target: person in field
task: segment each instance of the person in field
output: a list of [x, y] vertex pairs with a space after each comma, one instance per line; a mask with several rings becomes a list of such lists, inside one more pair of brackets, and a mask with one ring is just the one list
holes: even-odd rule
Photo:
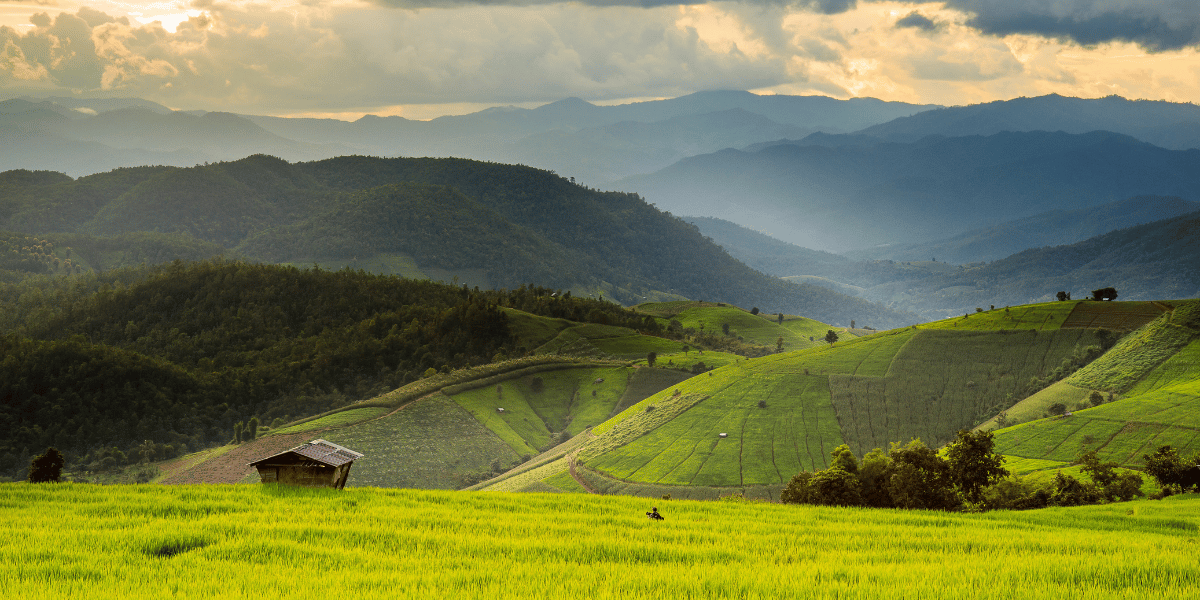
[[656, 507], [652, 507], [652, 511], [646, 513], [648, 518], [654, 520], [665, 520], [658, 511]]

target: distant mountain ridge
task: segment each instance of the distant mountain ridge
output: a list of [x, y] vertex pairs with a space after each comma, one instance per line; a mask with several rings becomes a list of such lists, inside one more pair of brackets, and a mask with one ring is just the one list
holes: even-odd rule
[[1078, 134], [1101, 130], [1124, 134], [1167, 149], [1182, 150], [1200, 147], [1200, 105], [1149, 100], [1130, 100], [1117, 96], [1094, 99], [1082, 99], [1051, 94], [1045, 96], [998, 101], [972, 105], [940, 108], [864, 128], [858, 134], [893, 141], [913, 141], [929, 135], [941, 135], [954, 137], [972, 135], [991, 135], [1006, 131], [1059, 131]]
[[1174, 196], [1193, 201], [1200, 187], [1200, 150], [1166, 150], [1121, 134], [1100, 131], [1081, 134], [1054, 132], [1007, 132], [986, 136], [947, 137], [929, 136], [910, 143], [883, 142], [873, 145], [776, 145], [753, 152], [730, 150], [692, 157], [653, 174], [623, 179], [618, 187], [642, 193], [650, 202], [676, 213], [717, 217], [748, 226], [776, 230], [782, 239], [810, 248], [840, 251], [892, 243], [922, 242], [1051, 210], [1075, 210], [1140, 195]]
[[[718, 219], [687, 217], [706, 235], [747, 265], [772, 275], [803, 280], [921, 315], [923, 319], [932, 320], [973, 312], [976, 307], [1005, 306], [1053, 300], [1058, 291], [1070, 292], [1078, 300], [1098, 288], [1116, 286], [1122, 300], [1178, 299], [1200, 297], [1200, 212], [1195, 211], [1148, 223], [1129, 225], [1072, 244], [1030, 248], [992, 262], [955, 266], [930, 257], [911, 261], [877, 260], [853, 260], [848, 257], [799, 247]], [[1140, 213], [1126, 210], [1147, 198], [1134, 198], [1070, 215], [1059, 213], [1042, 216], [1082, 228], [1121, 215], [1136, 221]], [[1172, 210], [1189, 205], [1164, 197], [1163, 204]], [[997, 229], [1012, 231], [1032, 220], [1023, 220]]]
[[849, 257], [859, 259], [884, 259], [904, 261], [926, 260], [928, 256], [944, 262], [959, 264], [998, 260], [1027, 249], [1071, 244], [1115, 230], [1178, 216], [1200, 210], [1200, 202], [1165, 196], [1137, 196], [1095, 207], [1073, 210], [1056, 210], [966, 233], [930, 243], [872, 247], [845, 253]]
[[[174, 111], [141, 99], [16, 98], [0, 102], [0, 131], [13, 131], [10, 145], [0, 149], [0, 171], [17, 168], [63, 171], [75, 177], [130, 166], [153, 165], [189, 166], [265, 153], [298, 162], [348, 155], [460, 157], [510, 163], [522, 163], [559, 172], [594, 186], [634, 173], [650, 172], [688, 155], [816, 131], [845, 132], [869, 126], [933, 107], [868, 99], [837, 100], [829, 97], [763, 96], [737, 91], [712, 91], [671, 99], [612, 106], [597, 106], [573, 97], [532, 109], [497, 107], [465, 115], [442, 117], [428, 121], [368, 115], [352, 122], [329, 119], [220, 115], [204, 111]], [[640, 134], [634, 123], [653, 125], [671, 134], [662, 140]], [[738, 111], [750, 113], [761, 121], [756, 130], [739, 127], [747, 121]], [[624, 123], [625, 127], [603, 132], [606, 127]]]

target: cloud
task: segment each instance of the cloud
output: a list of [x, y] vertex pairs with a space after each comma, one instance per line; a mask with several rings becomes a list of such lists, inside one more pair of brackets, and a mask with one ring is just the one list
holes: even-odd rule
[[36, 82], [81, 92], [107, 92], [146, 97], [178, 108], [203, 108], [247, 112], [349, 111], [407, 104], [546, 102], [577, 95], [596, 100], [680, 95], [703, 89], [756, 89], [788, 81], [785, 60], [766, 50], [753, 56], [734, 44], [711, 44], [694, 28], [681, 23], [680, 8], [639, 9], [638, 19], [630, 19], [629, 8], [603, 8], [566, 4], [531, 7], [483, 7], [410, 11], [381, 8], [275, 10], [265, 5], [211, 5], [206, 13], [180, 24], [174, 33], [155, 23], [142, 25], [85, 8], [74, 14], [36, 15], [31, 30], [0, 29], [0, 85]]
[[1152, 52], [1175, 50], [1200, 46], [1200, 13], [1195, 0], [947, 0], [946, 5], [972, 14], [968, 24], [989, 35], [1029, 34], [1070, 41], [1086, 46], [1110, 42], [1133, 42]]
[[932, 31], [939, 28], [939, 24], [915, 10], [904, 17], [896, 21], [896, 27], [903, 27], [914, 28], [928, 31]]
[[[410, 9], [423, 8], [460, 8], [470, 6], [532, 6], [564, 3], [564, 0], [370, 0], [375, 4], [389, 7]], [[839, 14], [853, 9], [858, 5], [858, 0], [744, 0], [745, 5], [785, 7], [814, 11], [823, 14]], [[580, 0], [579, 4], [595, 7], [621, 7], [654, 8], [708, 4], [719, 0]], [[211, 2], [214, 0], [197, 0], [197, 2]]]

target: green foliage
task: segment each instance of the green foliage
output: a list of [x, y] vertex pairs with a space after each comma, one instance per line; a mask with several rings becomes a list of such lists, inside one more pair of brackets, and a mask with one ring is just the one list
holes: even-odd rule
[[950, 469], [952, 479], [965, 500], [971, 503], [979, 503], [982, 498], [982, 492], [986, 487], [994, 484], [1008, 475], [1008, 471], [1002, 466], [1005, 460], [1003, 456], [995, 453], [992, 432], [959, 430], [955, 440], [946, 445], [945, 457]]
[[28, 482], [33, 483], [60, 482], [62, 470], [65, 464], [65, 460], [61, 453], [54, 447], [50, 447], [42, 454], [32, 459], [29, 467]]
[[1154, 453], [1143, 455], [1145, 463], [1144, 471], [1156, 479], [1159, 485], [1163, 487], [1179, 485], [1185, 470], [1200, 465], [1200, 454], [1191, 460], [1187, 460], [1180, 456], [1177, 450], [1168, 444], [1159, 447]]

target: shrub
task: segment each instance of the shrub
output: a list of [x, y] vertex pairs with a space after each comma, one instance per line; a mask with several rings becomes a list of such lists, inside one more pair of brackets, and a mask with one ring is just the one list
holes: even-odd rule
[[28, 481], [32, 483], [59, 482], [65, 461], [63, 456], [55, 447], [49, 447], [43, 454], [31, 459]]

